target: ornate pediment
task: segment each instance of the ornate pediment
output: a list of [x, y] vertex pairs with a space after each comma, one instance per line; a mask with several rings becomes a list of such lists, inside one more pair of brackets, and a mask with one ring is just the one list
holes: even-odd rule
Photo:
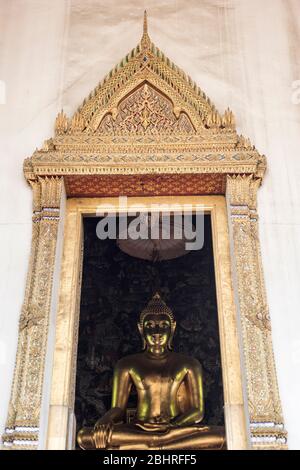
[[170, 134], [176, 133], [183, 134], [195, 134], [195, 129], [189, 117], [184, 112], [179, 112], [176, 117], [173, 102], [149, 84], [145, 82], [121, 101], [115, 111], [115, 115], [108, 113], [102, 120], [97, 130], [102, 134], [135, 134], [150, 135], [163, 133]]
[[261, 178], [266, 168], [265, 157], [260, 155], [247, 138], [238, 135], [235, 129], [235, 121], [232, 113], [228, 108], [222, 116], [202, 90], [178, 67], [169, 60], [150, 40], [145, 15], [143, 35], [140, 42], [102, 81], [69, 119], [62, 110], [58, 115], [55, 124], [55, 136], [44, 143], [42, 149], [36, 151], [31, 158], [25, 161], [24, 168], [27, 180], [33, 180], [39, 175], [63, 175], [67, 178], [81, 174], [87, 175], [136, 174], [219, 174], [254, 174]]
[[[167, 58], [151, 41], [148, 34], [146, 17], [145, 15], [143, 36], [138, 46], [134, 49], [115, 67], [89, 95], [69, 121], [63, 112], [58, 115], [55, 126], [56, 135], [73, 134], [82, 132], [90, 134], [102, 130], [106, 133], [110, 131], [121, 133], [175, 133], [194, 133], [205, 129], [226, 129], [231, 133], [235, 127], [234, 116], [228, 108], [222, 117], [202, 90], [178, 67]], [[147, 121], [157, 119], [157, 124]], [[123, 114], [126, 114], [126, 120], [122, 121]], [[145, 113], [143, 118], [140, 113]]]

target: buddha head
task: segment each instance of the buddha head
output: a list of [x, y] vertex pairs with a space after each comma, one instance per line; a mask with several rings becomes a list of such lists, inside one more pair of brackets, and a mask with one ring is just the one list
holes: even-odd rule
[[159, 293], [156, 293], [149, 302], [145, 308], [141, 313], [138, 325], [139, 331], [141, 335], [143, 343], [143, 349], [148, 350], [157, 355], [164, 353], [167, 349], [172, 350], [172, 342], [176, 326], [176, 322], [171, 310], [160, 297]]

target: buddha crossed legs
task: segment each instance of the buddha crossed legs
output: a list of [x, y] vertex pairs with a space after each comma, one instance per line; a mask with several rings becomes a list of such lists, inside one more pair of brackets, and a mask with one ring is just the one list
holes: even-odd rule
[[[172, 313], [157, 293], [142, 312], [138, 326], [143, 342], [144, 350], [140, 353], [122, 358], [116, 365], [114, 373], [111, 409], [95, 423], [94, 428], [82, 428], [78, 434], [78, 443], [82, 449], [142, 449], [146, 450], [169, 449], [225, 449], [224, 428], [216, 426], [209, 427], [201, 425], [204, 415], [203, 381], [201, 365], [196, 359], [173, 352], [171, 346], [176, 324]], [[138, 398], [137, 412], [135, 421], [129, 424], [125, 423], [125, 418], [128, 399], [132, 386], [136, 387]]]

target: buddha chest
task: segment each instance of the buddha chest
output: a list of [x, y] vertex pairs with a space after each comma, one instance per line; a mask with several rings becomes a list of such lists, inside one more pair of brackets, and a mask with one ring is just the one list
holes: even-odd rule
[[138, 394], [138, 413], [140, 418], [168, 418], [176, 414], [177, 410], [177, 392], [186, 374], [186, 368], [179, 364], [175, 364], [174, 361], [146, 361], [142, 364], [139, 364], [131, 373], [132, 380]]

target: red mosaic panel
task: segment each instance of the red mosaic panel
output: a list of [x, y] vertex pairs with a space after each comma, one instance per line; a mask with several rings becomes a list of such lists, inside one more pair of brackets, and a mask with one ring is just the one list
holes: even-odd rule
[[189, 195], [219, 195], [225, 193], [226, 175], [218, 174], [159, 174], [151, 175], [75, 175], [65, 176], [66, 189], [68, 197], [94, 197], [117, 196], [122, 195], [126, 196]]

